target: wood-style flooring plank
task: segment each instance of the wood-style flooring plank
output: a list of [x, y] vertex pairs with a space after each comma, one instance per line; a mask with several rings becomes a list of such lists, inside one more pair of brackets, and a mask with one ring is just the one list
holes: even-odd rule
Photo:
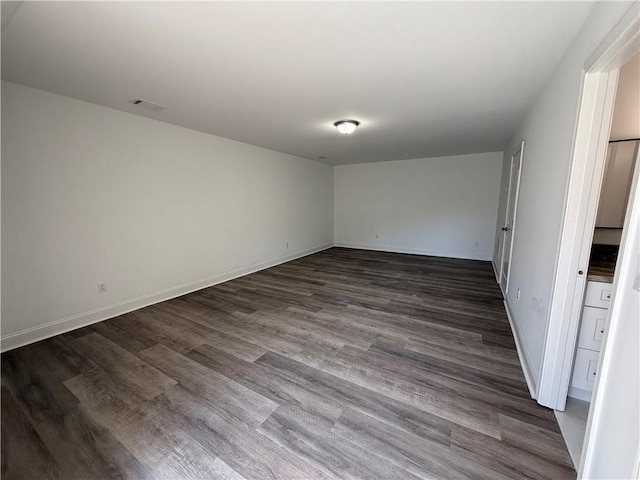
[[109, 429], [118, 440], [145, 466], [152, 469], [160, 479], [174, 480], [191, 479], [225, 478], [241, 480], [241, 476], [200, 444], [184, 430], [168, 424], [159, 416], [150, 414], [151, 409], [144, 407], [129, 412], [117, 420], [108, 423]]
[[267, 366], [286, 378], [306, 388], [319, 397], [332, 402], [337, 406], [349, 407], [368, 414], [408, 432], [415, 433], [436, 442], [448, 445], [450, 440], [450, 432], [453, 424], [442, 418], [422, 411], [409, 404], [397, 400], [391, 397], [375, 392], [356, 384], [271, 352], [258, 359], [256, 363]]
[[176, 305], [169, 305], [168, 301], [157, 306], [172, 314], [172, 320], [181, 331], [186, 331], [198, 335], [202, 341], [201, 345], [205, 343], [244, 360], [253, 361], [268, 351], [265, 348], [246, 342], [239, 338], [217, 330], [212, 326], [221, 324], [222, 323], [211, 319], [204, 318], [200, 315], [195, 315], [195, 320], [192, 313], [184, 304]]
[[[441, 338], [443, 336], [422, 336], [421, 338], [411, 337], [404, 343], [404, 347], [408, 350], [420, 353], [429, 354], [434, 351], [434, 344], [436, 349], [447, 352], [453, 350], [462, 354], [461, 357], [451, 355], [447, 355], [447, 359], [452, 357], [456, 360], [463, 358], [468, 355], [483, 357], [490, 361], [494, 360], [498, 362], [511, 364], [520, 368], [519, 360], [516, 352], [512, 350], [486, 345], [482, 340], [480, 335], [480, 342], [469, 342], [462, 340]], [[523, 375], [521, 369], [519, 374]]]
[[509, 443], [498, 440], [476, 432], [456, 428], [452, 431], [451, 450], [464, 456], [482, 465], [495, 470], [512, 478], [541, 479], [568, 478], [576, 473], [564, 462], [560, 464], [552, 460], [515, 446]]
[[302, 416], [290, 410], [278, 409], [264, 422], [259, 431], [281, 445], [294, 454], [304, 459], [331, 477], [353, 480], [376, 478], [394, 480], [410, 480], [419, 478], [408, 471], [390, 464], [373, 452], [334, 434], [321, 423], [315, 422], [307, 416]]
[[177, 384], [176, 380], [169, 377], [126, 350], [97, 333], [89, 334], [73, 341], [74, 349], [90, 358], [100, 367], [135, 390], [140, 392], [146, 398], [152, 398], [164, 391], [171, 386]]
[[308, 412], [329, 425], [333, 425], [343, 411], [333, 402], [326, 400], [298, 384], [282, 376], [270, 369], [254, 363], [243, 361], [205, 344], [186, 355], [191, 359], [237, 382], [282, 406], [287, 406], [291, 408]]
[[1, 467], [1, 475], [4, 480], [17, 479], [61, 479], [59, 468], [55, 460], [41, 439], [33, 426], [28, 420], [7, 388], [2, 386], [0, 399], [2, 424], [1, 428], [2, 444]]
[[[512, 366], [498, 362], [483, 362], [483, 358], [470, 358], [462, 353], [458, 358], [451, 359], [451, 352], [446, 352], [449, 358], [443, 358], [443, 350], [432, 349], [427, 354], [410, 351], [387, 341], [376, 341], [368, 350], [370, 356], [378, 355], [395, 363], [401, 364], [402, 368], [413, 367], [417, 370], [446, 376], [450, 378], [500, 392], [527, 398], [526, 383], [523, 374]], [[491, 365], [493, 371], [489, 370]]]
[[36, 428], [39, 435], [59, 466], [61, 471], [60, 478], [77, 480], [108, 478], [139, 479], [158, 479], [154, 472], [141, 464], [124, 445], [119, 442], [105, 427], [97, 423], [80, 407], [55, 419], [46, 420], [38, 424]]
[[573, 464], [570, 459], [565, 453], [565, 445], [561, 433], [556, 429], [548, 429], [538, 426], [526, 421], [519, 420], [503, 414], [499, 414], [499, 422], [501, 429], [501, 439], [504, 443], [533, 454], [553, 461], [561, 465], [573, 468]]
[[447, 379], [443, 376], [427, 378], [426, 374], [416, 376], [394, 367], [388, 362], [371, 363], [370, 359], [376, 359], [354, 349], [344, 348], [337, 354], [326, 358], [318, 358], [312, 367], [374, 392], [397, 400], [419, 410], [465, 426], [466, 427], [500, 439], [497, 414], [485, 405], [470, 398], [465, 398], [458, 393], [458, 388], [463, 388], [464, 384], [458, 381], [454, 388], [446, 385]]
[[79, 374], [94, 365], [93, 360], [84, 358], [76, 353], [69, 345], [69, 339], [63, 336], [59, 336], [2, 354], [2, 380], [11, 392], [15, 400], [20, 406], [32, 423], [36, 424], [47, 419], [56, 418], [71, 410], [77, 405], [78, 401], [64, 386], [62, 382], [67, 379]]
[[163, 422], [169, 430], [180, 429], [185, 430], [204, 448], [221, 459], [236, 472], [247, 479], [295, 479], [300, 478], [323, 479], [327, 477], [303, 460], [290, 453], [269, 439], [263, 436], [212, 403], [205, 403], [178, 385], [152, 401], [149, 408], [151, 417]]
[[355, 410], [347, 409], [332, 431], [342, 437], [354, 442], [369, 451], [373, 452], [392, 463], [426, 480], [439, 479], [500, 480], [511, 480], [511, 478], [471, 461], [467, 460], [464, 456], [455, 454], [446, 446], [414, 434], [408, 433]]
[[108, 427], [117, 422], [123, 417], [143, 403], [149, 396], [120, 377], [113, 375], [99, 367], [95, 367], [89, 371], [65, 381], [64, 386], [77, 397], [86, 412], [99, 423]]
[[89, 333], [96, 332], [115, 343], [122, 348], [134, 354], [151, 346], [154, 346], [157, 342], [139, 335], [132, 336], [131, 334], [115, 325], [111, 322], [100, 322], [89, 327], [94, 331]]
[[256, 428], [277, 408], [278, 404], [241, 384], [219, 374], [169, 348], [162, 345], [157, 345], [140, 353], [140, 357], [153, 366], [169, 376], [180, 379], [180, 385], [195, 398], [199, 399], [204, 404], [213, 404], [216, 408], [221, 409], [236, 420], [244, 423], [250, 428]]

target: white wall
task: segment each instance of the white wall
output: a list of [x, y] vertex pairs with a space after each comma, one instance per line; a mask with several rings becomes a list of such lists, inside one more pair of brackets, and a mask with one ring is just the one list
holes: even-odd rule
[[[4, 349], [104, 318], [328, 246], [333, 243], [333, 172], [330, 166], [156, 121], [3, 81], [2, 86], [2, 336]], [[108, 291], [102, 295], [97, 292], [97, 282], [106, 282]]]
[[619, 245], [621, 240], [622, 234], [622, 229], [616, 229], [594, 228], [593, 244], [615, 245]]
[[[638, 53], [621, 68], [617, 88], [610, 135], [610, 140], [622, 140], [636, 138], [640, 138], [640, 53]], [[593, 243], [616, 245], [620, 244], [622, 233], [621, 229], [613, 229], [595, 228], [594, 232]], [[611, 157], [607, 155], [607, 162], [611, 161]], [[604, 193], [604, 189], [601, 193], [601, 200]], [[626, 191], [626, 183], [622, 191]]]
[[620, 71], [613, 116], [610, 137], [611, 140], [616, 140], [636, 138], [640, 138], [640, 52], [622, 67]]
[[497, 212], [502, 152], [338, 166], [335, 167], [335, 245], [451, 257], [488, 260], [492, 257]]
[[[583, 73], [582, 69], [587, 59], [631, 6], [631, 2], [596, 2], [585, 24], [505, 149], [504, 162], [508, 162], [511, 154], [522, 139], [525, 145], [518, 210], [518, 223], [515, 229], [508, 298], [517, 333], [523, 344], [524, 354], [534, 379], [538, 379], [548, 326], [549, 312], [567, 186]], [[516, 300], [515, 294], [519, 288], [521, 292], [520, 300]]]

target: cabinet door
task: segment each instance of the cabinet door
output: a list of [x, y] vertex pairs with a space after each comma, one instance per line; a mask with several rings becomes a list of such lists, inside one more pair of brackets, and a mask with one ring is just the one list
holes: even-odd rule
[[605, 174], [601, 191], [596, 222], [596, 228], [623, 228], [624, 220], [638, 147], [638, 141], [625, 141], [609, 144]]
[[607, 324], [608, 311], [607, 309], [585, 306], [583, 309], [578, 343], [578, 347], [596, 351], [600, 351]]
[[573, 387], [592, 392], [598, 367], [599, 357], [599, 352], [580, 348], [577, 348], [574, 363], [571, 385]]
[[605, 309], [609, 309], [612, 289], [612, 284], [604, 282], [588, 281], [584, 301], [584, 305], [592, 307], [596, 307]]

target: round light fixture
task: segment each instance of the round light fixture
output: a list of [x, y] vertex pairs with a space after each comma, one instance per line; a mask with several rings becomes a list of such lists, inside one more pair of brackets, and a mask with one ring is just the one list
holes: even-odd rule
[[360, 122], [353, 120], [342, 120], [334, 123], [334, 125], [341, 134], [347, 135], [352, 134], [356, 129], [359, 126]]

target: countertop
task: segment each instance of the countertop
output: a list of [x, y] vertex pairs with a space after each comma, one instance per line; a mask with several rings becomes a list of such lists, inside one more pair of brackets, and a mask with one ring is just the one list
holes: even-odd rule
[[594, 243], [591, 248], [589, 264], [587, 274], [587, 280], [600, 282], [613, 283], [613, 280], [619, 247], [616, 245], [610, 245]]
[[591, 260], [588, 267], [587, 278], [588, 281], [596, 281], [600, 282], [613, 283], [613, 280], [615, 268], [615, 261]]

